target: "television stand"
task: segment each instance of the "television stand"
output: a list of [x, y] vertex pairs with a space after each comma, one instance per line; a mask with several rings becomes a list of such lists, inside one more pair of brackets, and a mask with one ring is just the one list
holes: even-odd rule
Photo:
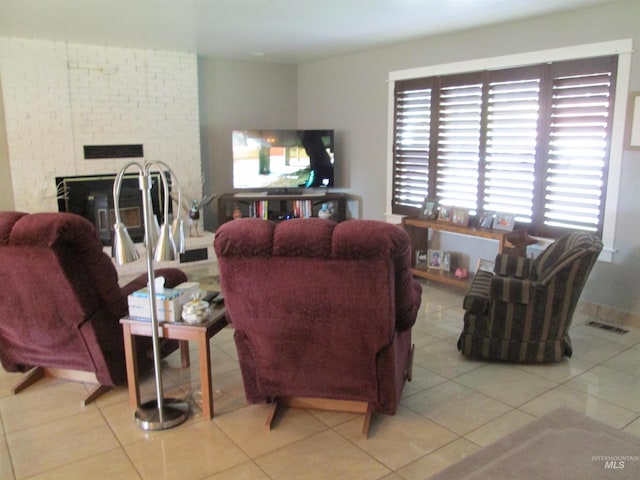
[[347, 219], [347, 203], [351, 198], [348, 194], [340, 192], [302, 190], [298, 193], [244, 192], [240, 192], [224, 194], [218, 197], [218, 219], [219, 225], [231, 220], [238, 216], [260, 218], [276, 221], [299, 217], [307, 218], [316, 217], [323, 204], [327, 204], [332, 212], [331, 218], [336, 221], [343, 221]]

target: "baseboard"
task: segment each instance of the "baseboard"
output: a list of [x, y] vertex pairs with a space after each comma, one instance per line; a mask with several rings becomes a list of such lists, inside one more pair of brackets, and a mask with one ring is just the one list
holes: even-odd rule
[[579, 302], [577, 309], [578, 312], [593, 316], [606, 323], [617, 325], [625, 325], [640, 328], [640, 315], [630, 312], [617, 309], [612, 307], [585, 302]]

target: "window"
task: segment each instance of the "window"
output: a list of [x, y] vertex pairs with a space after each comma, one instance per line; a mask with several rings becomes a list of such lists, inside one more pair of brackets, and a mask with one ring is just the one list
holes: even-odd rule
[[415, 214], [426, 196], [438, 199], [440, 203], [464, 207], [476, 212], [499, 212], [515, 214], [517, 223], [535, 235], [555, 237], [568, 229], [588, 230], [603, 235], [603, 230], [618, 55], [547, 62], [527, 66], [395, 80], [393, 99], [393, 123], [392, 212], [398, 214]]

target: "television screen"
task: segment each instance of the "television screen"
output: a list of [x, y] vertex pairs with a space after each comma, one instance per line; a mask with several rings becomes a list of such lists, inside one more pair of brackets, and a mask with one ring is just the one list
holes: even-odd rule
[[321, 188], [332, 187], [334, 183], [334, 130], [234, 130], [232, 134], [233, 158], [233, 189], [276, 189], [280, 190], [310, 188]]

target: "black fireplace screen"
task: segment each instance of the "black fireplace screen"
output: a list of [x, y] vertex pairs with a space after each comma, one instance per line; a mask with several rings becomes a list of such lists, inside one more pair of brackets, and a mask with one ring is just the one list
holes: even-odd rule
[[[113, 197], [113, 185], [116, 175], [112, 174], [99, 175], [56, 177], [56, 187], [60, 194], [58, 200], [58, 211], [75, 213], [83, 216], [91, 221], [95, 225], [103, 245], [111, 245], [115, 220]], [[119, 203], [121, 220], [126, 226], [134, 242], [142, 242], [144, 238], [144, 230], [141, 192], [139, 188], [139, 177], [137, 173], [124, 174], [120, 192]], [[151, 193], [153, 209], [160, 225], [163, 221], [164, 193], [159, 172], [151, 172]], [[169, 172], [164, 172], [168, 181], [170, 192], [171, 178]], [[169, 206], [169, 214], [173, 214], [171, 200]]]

